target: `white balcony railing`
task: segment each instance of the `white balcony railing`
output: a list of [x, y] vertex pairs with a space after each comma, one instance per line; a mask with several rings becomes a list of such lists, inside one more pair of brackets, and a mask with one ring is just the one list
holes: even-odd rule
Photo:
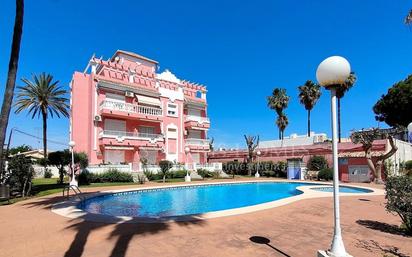
[[161, 116], [162, 114], [162, 109], [157, 107], [142, 106], [140, 105], [133, 104], [127, 103], [108, 100], [104, 100], [100, 105], [100, 109], [107, 109], [116, 111], [120, 111], [132, 113], [139, 113], [147, 115]]
[[205, 139], [188, 138], [186, 140], [186, 145], [204, 146], [209, 146], [209, 140]]
[[138, 106], [138, 111], [139, 113], [147, 115], [160, 116], [162, 115], [162, 109], [160, 108], [154, 107], [142, 106]]
[[203, 123], [210, 123], [210, 119], [208, 117], [204, 117], [192, 115], [187, 115], [185, 120], [188, 121], [194, 121], [198, 122], [202, 124]]
[[153, 140], [158, 139], [163, 139], [163, 135], [161, 134], [142, 133], [138, 132], [114, 131], [116, 130], [104, 130], [99, 134], [103, 137], [120, 137], [132, 139], [149, 139]]
[[107, 109], [117, 111], [129, 112], [136, 113], [138, 112], [138, 106], [133, 104], [120, 102], [107, 100], [105, 100], [101, 102], [100, 109]]

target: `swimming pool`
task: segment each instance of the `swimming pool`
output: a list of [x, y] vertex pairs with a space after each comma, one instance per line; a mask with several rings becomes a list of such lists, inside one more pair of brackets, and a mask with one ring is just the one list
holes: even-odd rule
[[[340, 186], [339, 188], [339, 192], [344, 193], [368, 193], [373, 192], [372, 190], [363, 188], [353, 187], [344, 186]], [[332, 186], [329, 186], [325, 187], [317, 187], [311, 188], [312, 190], [326, 192], [333, 192], [333, 188]]]
[[158, 218], [174, 216], [192, 215], [244, 207], [265, 203], [298, 195], [303, 193], [296, 187], [305, 186], [319, 186], [322, 184], [310, 183], [268, 182], [250, 182], [248, 183], [231, 183], [185, 186], [150, 189], [112, 193], [87, 199], [81, 202], [77, 207], [89, 213], [113, 216], [143, 217], [146, 218]]

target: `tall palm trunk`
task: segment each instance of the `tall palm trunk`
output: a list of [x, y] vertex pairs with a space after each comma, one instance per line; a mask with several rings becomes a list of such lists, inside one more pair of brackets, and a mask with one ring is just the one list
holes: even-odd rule
[[338, 142], [341, 143], [341, 111], [340, 98], [337, 98], [337, 102], [338, 116]]
[[21, 39], [22, 35], [23, 24], [24, 6], [24, 0], [16, 0], [16, 12], [13, 35], [12, 43], [11, 52], [9, 63], [7, 79], [3, 102], [1, 111], [0, 124], [0, 174], [3, 174], [4, 152], [4, 145], [7, 128], [13, 97], [18, 66]]
[[308, 134], [307, 134], [309, 138], [310, 136], [310, 114], [311, 110], [309, 108], [308, 113]]
[[44, 165], [45, 171], [46, 173], [47, 163], [47, 128], [47, 110], [42, 110], [43, 129], [43, 147], [44, 161]]

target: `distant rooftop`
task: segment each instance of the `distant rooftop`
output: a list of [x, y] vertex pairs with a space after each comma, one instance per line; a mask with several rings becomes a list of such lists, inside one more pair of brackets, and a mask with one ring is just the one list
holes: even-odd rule
[[129, 55], [129, 56], [144, 60], [155, 64], [158, 64], [158, 62], [156, 61], [143, 56], [135, 53], [118, 49], [112, 57], [111, 60], [114, 60], [115, 57], [120, 54]]
[[270, 148], [277, 147], [294, 146], [311, 145], [317, 143], [321, 143], [327, 140], [328, 139], [326, 134], [325, 133], [321, 133], [317, 134], [315, 132], [311, 132], [309, 137], [308, 138], [307, 134], [303, 135], [291, 134], [290, 136], [286, 137], [285, 136], [283, 140], [278, 140], [260, 141], [259, 146], [259, 148]]

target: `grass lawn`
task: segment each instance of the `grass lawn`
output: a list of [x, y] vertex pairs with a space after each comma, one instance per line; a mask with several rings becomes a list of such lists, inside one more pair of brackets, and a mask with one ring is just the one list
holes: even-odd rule
[[[44, 196], [56, 193], [62, 193], [63, 187], [69, 183], [61, 184], [57, 183], [58, 178], [37, 178], [32, 180], [32, 192], [31, 190], [32, 195], [28, 197], [23, 197], [10, 199], [10, 203], [14, 203], [20, 201], [34, 197]], [[132, 182], [126, 183], [92, 183], [89, 185], [83, 185], [79, 188], [100, 187], [111, 186], [128, 185], [137, 184]], [[9, 203], [6, 201], [1, 201], [0, 205], [6, 205]]]

